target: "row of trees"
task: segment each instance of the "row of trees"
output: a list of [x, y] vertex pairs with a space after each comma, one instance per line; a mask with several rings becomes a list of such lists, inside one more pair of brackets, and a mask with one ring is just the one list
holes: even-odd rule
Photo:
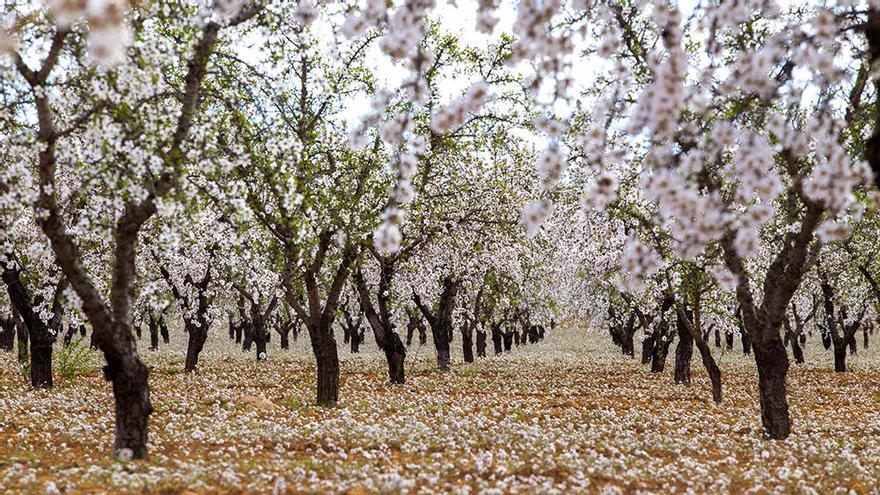
[[[13, 5], [15, 39], [2, 73], [5, 111], [2, 116], [4, 166], [0, 179], [4, 282], [10, 296], [7, 317], [21, 319], [30, 339], [32, 386], [52, 386], [52, 343], [69, 328], [91, 327], [93, 344], [105, 357], [104, 375], [113, 387], [116, 420], [115, 453], [122, 458], [141, 458], [147, 454], [148, 418], [153, 411], [147, 370], [138, 352], [136, 336], [146, 324], [152, 349], [171, 323], [179, 319], [188, 338], [185, 370], [195, 372], [210, 328], [225, 324], [264, 360], [269, 332], [274, 325], [282, 339], [302, 322], [316, 360], [316, 403], [333, 406], [339, 399], [339, 357], [333, 329], [339, 323], [358, 343], [361, 314], [387, 359], [390, 382], [404, 384], [406, 348], [397, 329], [428, 323], [441, 370], [449, 369], [453, 334], [459, 329], [466, 356], [484, 355], [488, 332], [500, 353], [510, 342], [540, 341], [556, 307], [540, 290], [549, 245], [526, 243], [517, 226], [517, 204], [523, 204], [535, 181], [528, 168], [529, 145], [504, 141], [503, 136], [528, 115], [471, 113], [449, 134], [436, 133], [431, 126], [432, 108], [447, 96], [441, 92], [447, 79], [462, 72], [496, 83], [510, 101], [525, 102], [527, 94], [503, 63], [511, 51], [509, 39], [478, 50], [432, 27], [420, 44], [437, 55], [426, 69], [425, 88], [432, 104], [414, 114], [408, 131], [422, 142], [403, 150], [370, 132], [363, 143], [353, 143], [345, 131], [346, 107], [361, 97], [380, 95], [384, 103], [379, 119], [412, 105], [405, 93], [382, 93], [366, 59], [380, 33], [327, 43], [309, 19], [275, 4], [224, 2], [207, 11], [190, 2], [144, 2], [126, 11], [122, 27], [132, 41], [114, 65], [86, 49], [95, 34], [93, 15], [73, 4]], [[408, 220], [394, 230], [394, 252], [375, 231], [405, 207]], [[248, 36], [262, 40], [258, 51], [242, 46]], [[390, 160], [403, 160], [410, 169], [389, 170]]]
[[[429, 0], [357, 6], [226, 0], [212, 5], [178, 0], [147, 2], [54, 2], [11, 6], [11, 25], [2, 29], [4, 111], [0, 116], [4, 165], [0, 179], [4, 283], [15, 288], [11, 302], [28, 326], [33, 354], [51, 355], [53, 301], [69, 302], [71, 319], [90, 323], [117, 401], [116, 451], [136, 457], [145, 455], [150, 401], [146, 370], [137, 353], [132, 324], [138, 307], [161, 313], [169, 301], [185, 317], [194, 368], [210, 322], [233, 308], [258, 329], [280, 305], [304, 322], [317, 364], [317, 402], [331, 405], [338, 400], [339, 363], [333, 330], [343, 299], [356, 300], [387, 359], [391, 381], [403, 382], [405, 350], [398, 332], [410, 300], [431, 326], [441, 369], [447, 365], [457, 297], [470, 325], [490, 324], [501, 314], [530, 322], [549, 322], [549, 313], [601, 318], [596, 312], [610, 282], [635, 315], [623, 323], [655, 329], [660, 355], [669, 335], [691, 336], [720, 394], [720, 378], [702, 329], [707, 301], [732, 299], [757, 364], [762, 423], [768, 438], [785, 438], [791, 432], [786, 387], [789, 362], [782, 334], [787, 316], [814, 272], [819, 274], [826, 326], [844, 341], [854, 318], [869, 313], [848, 297], [835, 260], [845, 252], [872, 272], [876, 188], [871, 171], [880, 171], [880, 117], [873, 65], [880, 54], [880, 11], [870, 4], [780, 6], [773, 1], [702, 4], [687, 12], [664, 0], [519, 2], [514, 23], [498, 28], [497, 2], [480, 2], [473, 47], [442, 31]], [[515, 226], [518, 217], [532, 242]]]

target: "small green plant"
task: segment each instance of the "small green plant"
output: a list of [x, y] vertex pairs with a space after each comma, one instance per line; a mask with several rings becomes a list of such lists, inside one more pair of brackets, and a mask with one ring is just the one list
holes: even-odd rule
[[57, 369], [63, 380], [72, 380], [79, 376], [84, 374], [89, 371], [94, 350], [87, 345], [84, 338], [80, 337], [61, 349], [58, 360]]
[[31, 370], [30, 359], [26, 359], [19, 364], [20, 371], [24, 379], [28, 383], [30, 383], [31, 377]]

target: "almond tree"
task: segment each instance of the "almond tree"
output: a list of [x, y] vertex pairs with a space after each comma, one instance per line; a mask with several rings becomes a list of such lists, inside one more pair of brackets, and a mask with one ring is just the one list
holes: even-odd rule
[[[21, 96], [31, 110], [13, 118], [36, 119], [32, 132], [25, 132], [19, 137], [21, 145], [32, 150], [31, 170], [23, 170], [19, 178], [32, 173], [37, 177], [33, 205], [37, 222], [48, 239], [58, 264], [79, 299], [107, 363], [103, 374], [113, 385], [116, 419], [114, 450], [120, 458], [143, 458], [147, 453], [147, 422], [152, 411], [146, 370], [138, 355], [131, 327], [138, 233], [171, 195], [189, 164], [194, 124], [199, 114], [202, 89], [221, 30], [250, 20], [261, 8], [250, 4], [232, 13], [194, 22], [182, 5], [173, 13], [151, 2], [125, 14], [120, 4], [107, 3], [101, 13], [90, 12], [89, 22], [120, 36], [85, 38], [80, 27], [88, 6], [78, 3], [60, 3], [50, 12], [40, 10], [17, 21], [18, 47], [10, 53], [16, 73], [3, 71], [3, 81], [22, 89]], [[102, 293], [85, 264], [78, 237], [81, 225], [71, 225], [61, 206], [68, 191], [62, 185], [64, 176], [98, 194], [106, 193], [112, 197], [112, 225], [105, 227], [112, 253], [110, 293]], [[169, 40], [143, 20], [151, 18], [174, 22], [175, 17], [193, 50], [160, 53]], [[93, 59], [103, 66], [98, 69], [82, 58], [86, 42]], [[124, 41], [130, 28], [138, 42], [126, 51]], [[43, 42], [50, 47], [45, 54], [38, 53]], [[176, 110], [172, 120], [168, 118], [170, 107]], [[104, 173], [93, 176], [92, 166]], [[117, 191], [101, 190], [104, 185]], [[100, 42], [112, 39], [109, 46]], [[88, 90], [103, 87], [103, 91]]]

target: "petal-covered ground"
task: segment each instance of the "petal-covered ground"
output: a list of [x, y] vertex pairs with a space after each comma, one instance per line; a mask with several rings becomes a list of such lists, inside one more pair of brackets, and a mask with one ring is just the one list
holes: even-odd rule
[[708, 381], [696, 353], [693, 365], [695, 380], [691, 386], [673, 385], [671, 375], [674, 345], [664, 374], [650, 374], [645, 366], [618, 356], [604, 331], [559, 330], [542, 343], [468, 365], [456, 358], [451, 374], [435, 373], [432, 348], [415, 345], [409, 349], [407, 385], [388, 386], [381, 355], [368, 343], [357, 357], [342, 349], [343, 369], [340, 407], [325, 409], [313, 405], [314, 369], [306, 340], [295, 342], [291, 351], [280, 351], [273, 339], [268, 362], [258, 363], [218, 333], [211, 336], [198, 375], [183, 374], [184, 339], [179, 335], [157, 352], [141, 351], [149, 367], [154, 408], [150, 431], [150, 457], [146, 461], [123, 463], [111, 459], [113, 424], [110, 388], [99, 375], [100, 358], [93, 356], [87, 374], [60, 381], [52, 391], [29, 391], [12, 353], [0, 353], [0, 493], [156, 493], [670, 493], [880, 493], [880, 364], [872, 348], [848, 360], [853, 372], [833, 374], [830, 353], [810, 341], [805, 366], [792, 366], [788, 379], [795, 433], [786, 441], [762, 441], [754, 364], [749, 357], [715, 348], [723, 373], [725, 399], [720, 406], [712, 405]]

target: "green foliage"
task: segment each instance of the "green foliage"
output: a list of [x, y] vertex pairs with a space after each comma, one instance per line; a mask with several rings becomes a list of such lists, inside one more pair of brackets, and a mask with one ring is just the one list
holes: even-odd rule
[[90, 370], [91, 366], [92, 358], [95, 353], [85, 342], [85, 337], [80, 337], [70, 343], [70, 345], [63, 347], [59, 354], [57, 365], [57, 370], [64, 381], [72, 381], [77, 377], [86, 373]]
[[26, 359], [21, 363], [19, 368], [23, 378], [28, 383], [30, 383], [31, 377], [30, 378], [31, 372], [30, 359]]

